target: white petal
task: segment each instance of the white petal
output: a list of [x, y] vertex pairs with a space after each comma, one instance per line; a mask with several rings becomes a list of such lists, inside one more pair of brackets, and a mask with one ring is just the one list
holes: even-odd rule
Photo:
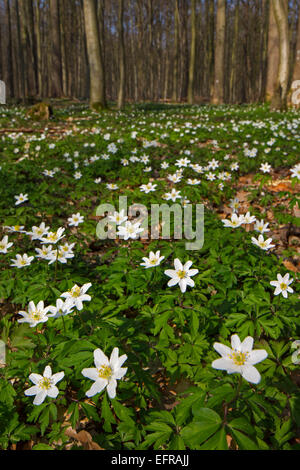
[[260, 382], [261, 378], [260, 374], [259, 373], [255, 367], [251, 365], [245, 365], [244, 367], [243, 365], [242, 375], [247, 381], [252, 383], [257, 384]]
[[43, 377], [39, 374], [33, 373], [31, 374], [30, 374], [29, 378], [34, 384], [38, 384], [41, 379], [42, 381]]
[[96, 368], [86, 368], [81, 371], [81, 372], [83, 376], [90, 379], [95, 381], [99, 378], [98, 371]]
[[121, 368], [119, 369], [113, 374], [113, 378], [118, 380], [122, 378], [126, 373], [128, 369], [126, 368]]
[[174, 261], [174, 266], [176, 271], [181, 270], [183, 270], [183, 266], [179, 259], [177, 257]]
[[220, 343], [214, 343], [213, 347], [221, 356], [225, 357], [231, 354], [231, 348], [230, 348], [227, 346]]
[[58, 388], [54, 385], [49, 389], [47, 391], [47, 395], [51, 398], [56, 398], [58, 396], [59, 392]]
[[246, 362], [252, 365], [258, 363], [262, 361], [268, 357], [268, 353], [264, 350], [254, 350], [250, 352], [248, 357]]
[[112, 352], [110, 358], [110, 364], [112, 368], [115, 368], [117, 366], [118, 362], [119, 349], [116, 347], [115, 347]]
[[88, 397], [91, 397], [101, 392], [107, 385], [107, 380], [99, 378], [91, 387], [86, 393], [87, 398]]
[[170, 270], [165, 270], [164, 273], [166, 275], [173, 278], [174, 277], [176, 276], [176, 271], [174, 270], [172, 270], [168, 269]]
[[174, 278], [168, 281], [168, 286], [171, 287], [177, 284], [178, 284], [179, 280], [180, 279]]
[[180, 279], [179, 284], [182, 294], [183, 293], [187, 292], [186, 291], [187, 283], [185, 279]]
[[117, 383], [115, 379], [111, 379], [107, 387], [107, 391], [110, 398], [111, 399], [115, 398], [116, 394], [116, 391]]
[[40, 390], [38, 386], [35, 385], [35, 386], [30, 387], [29, 389], [25, 390], [24, 394], [27, 396], [31, 396], [36, 395], [39, 391]]
[[43, 372], [44, 377], [49, 378], [51, 378], [52, 374], [52, 371], [50, 366], [49, 365], [45, 367], [44, 374]]
[[249, 336], [245, 338], [241, 344], [241, 351], [244, 352], [249, 352], [251, 351], [253, 347], [253, 343], [254, 341], [252, 337]]
[[239, 337], [237, 334], [235, 334], [231, 336], [231, 343], [232, 349], [240, 350], [241, 344]]
[[101, 349], [96, 349], [94, 352], [94, 356], [95, 366], [98, 368], [104, 365], [109, 365], [109, 361], [107, 357]]
[[62, 380], [64, 376], [64, 372], [61, 372], [54, 374], [51, 379], [53, 384], [55, 384]]
[[39, 405], [44, 401], [47, 395], [46, 391], [39, 391], [35, 398], [33, 402], [33, 404], [38, 406]]
[[217, 359], [212, 362], [212, 367], [218, 370], [225, 370], [227, 371], [232, 369], [232, 361], [228, 360], [230, 359], [221, 358]]

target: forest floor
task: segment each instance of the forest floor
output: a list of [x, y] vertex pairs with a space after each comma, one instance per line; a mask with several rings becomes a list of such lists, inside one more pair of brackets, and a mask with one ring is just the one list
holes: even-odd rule
[[[9, 106], [0, 109], [0, 337], [5, 345], [6, 357], [0, 372], [0, 449], [205, 449], [290, 449], [299, 447], [299, 369], [291, 357], [299, 334], [300, 208], [299, 202], [300, 182], [300, 111], [272, 112], [265, 106], [190, 106], [147, 103], [128, 107], [122, 112], [111, 109], [99, 114], [90, 111], [85, 103], [53, 102], [53, 115], [48, 121], [33, 121], [25, 107]], [[178, 204], [180, 208], [204, 204], [204, 243], [197, 249], [188, 250], [186, 237], [176, 238], [172, 221], [169, 238], [139, 239], [135, 216], [110, 226], [128, 228], [127, 237], [98, 238], [105, 209], [99, 210], [100, 204], [110, 204], [122, 218], [119, 196], [127, 196], [127, 205], [140, 204], [147, 208], [150, 222], [151, 205]], [[236, 375], [217, 370], [210, 365], [217, 359], [214, 342], [229, 344], [235, 334], [241, 338], [254, 337], [255, 348], [267, 350], [268, 358], [258, 366], [262, 380], [244, 379], [235, 396]], [[99, 375], [104, 385], [89, 393], [93, 374], [82, 371], [94, 368], [95, 350], [100, 349], [109, 357], [114, 348], [126, 355], [125, 370], [114, 358], [104, 364], [119, 371], [116, 396], [111, 376]], [[57, 396], [40, 395], [40, 404], [24, 393], [32, 384], [32, 374], [41, 374], [49, 364], [54, 374], [63, 371]], [[176, 283], [169, 283], [173, 267], [179, 272]], [[62, 298], [71, 298], [73, 303], [62, 306]], [[160, 230], [169, 221], [165, 219], [157, 224]], [[29, 316], [32, 309], [39, 312], [37, 317]], [[20, 260], [17, 256], [25, 254], [31, 259]], [[276, 277], [281, 287], [274, 291]]]

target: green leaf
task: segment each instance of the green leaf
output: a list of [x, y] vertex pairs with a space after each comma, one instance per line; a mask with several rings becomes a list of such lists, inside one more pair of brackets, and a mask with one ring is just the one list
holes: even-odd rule
[[194, 417], [198, 420], [192, 422], [182, 429], [181, 435], [187, 447], [192, 448], [196, 448], [200, 445], [216, 432], [220, 428], [222, 421], [220, 417], [217, 413], [210, 409], [206, 408], [200, 408], [196, 414], [198, 415]]
[[241, 432], [235, 429], [231, 428], [230, 433], [236, 442], [240, 450], [258, 450], [258, 447], [256, 443], [251, 439], [247, 436]]
[[253, 427], [245, 418], [241, 417], [239, 418], [234, 419], [227, 425], [230, 427], [236, 430], [238, 430], [250, 435], [255, 435], [255, 431]]

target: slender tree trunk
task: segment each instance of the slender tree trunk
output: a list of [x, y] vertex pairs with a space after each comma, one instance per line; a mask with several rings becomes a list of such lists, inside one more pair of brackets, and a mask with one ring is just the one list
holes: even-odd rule
[[278, 73], [279, 65], [279, 38], [277, 26], [275, 17], [274, 10], [273, 0], [269, 1], [269, 20], [268, 43], [268, 49], [267, 72], [266, 95], [266, 101], [272, 101], [275, 91]]
[[124, 0], [119, 0], [119, 11], [118, 22], [119, 44], [119, 81], [118, 104], [118, 109], [122, 109], [124, 107], [125, 97], [125, 56], [124, 33]]
[[85, 25], [85, 29], [90, 75], [90, 104], [93, 109], [98, 110], [106, 108], [106, 103], [104, 79], [104, 69], [100, 45], [100, 39], [97, 19], [96, 0], [83, 0]]
[[232, 48], [231, 61], [230, 82], [229, 87], [230, 87], [229, 91], [230, 101], [234, 103], [235, 101], [235, 94], [234, 96], [235, 88], [235, 82], [237, 71], [237, 48], [238, 44], [239, 28], [239, 0], [237, 0], [237, 2], [235, 8], [234, 32], [233, 44]]
[[220, 104], [224, 102], [224, 64], [225, 42], [226, 11], [226, 0], [218, 0], [217, 8], [216, 29], [215, 59], [214, 76], [214, 87], [212, 101], [213, 104]]
[[37, 62], [37, 94], [40, 98], [42, 95], [42, 55], [41, 44], [40, 23], [40, 0], [35, 0], [34, 3], [34, 10], [35, 18], [34, 25], [36, 42]]
[[196, 0], [192, 0], [191, 11], [191, 44], [190, 55], [189, 70], [188, 93], [188, 102], [189, 104], [193, 104], [194, 100], [194, 91], [195, 69], [195, 62], [196, 40]]
[[5, 0], [5, 8], [6, 14], [5, 18], [7, 33], [7, 49], [6, 54], [7, 60], [6, 71], [6, 82], [7, 86], [8, 96], [12, 97], [15, 96], [14, 81], [13, 55], [12, 46], [12, 39], [11, 16], [11, 9], [9, 0]]
[[60, 26], [60, 22], [59, 7], [58, 0], [50, 0], [50, 7], [51, 29], [51, 93], [52, 97], [56, 98], [63, 96], [62, 73], [61, 43]]
[[289, 79], [289, 37], [288, 14], [288, 7], [287, 0], [273, 0], [274, 12], [278, 31], [279, 41], [279, 66], [275, 92], [271, 104], [272, 108], [276, 108], [285, 109], [287, 105], [287, 99]]
[[176, 102], [178, 99], [178, 89], [179, 67], [179, 20], [180, 22], [179, 15], [179, 7], [178, 0], [174, 0], [175, 2], [175, 6], [174, 21], [175, 23], [174, 28], [174, 51], [173, 74], [173, 86], [172, 101]]
[[298, 80], [300, 80], [300, 7], [299, 9], [298, 18], [297, 37], [296, 44], [295, 59], [293, 73], [293, 81]]

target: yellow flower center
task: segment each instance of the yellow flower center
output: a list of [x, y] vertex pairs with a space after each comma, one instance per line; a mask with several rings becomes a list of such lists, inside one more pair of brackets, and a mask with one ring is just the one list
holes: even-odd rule
[[5, 245], [2, 243], [0, 243], [0, 250], [4, 250], [5, 249]]
[[150, 264], [152, 264], [153, 265], [157, 263], [158, 259], [156, 258], [154, 258], [150, 260]]
[[39, 387], [45, 390], [48, 390], [51, 386], [51, 380], [49, 378], [45, 378], [45, 376], [39, 383]]
[[244, 353], [240, 351], [233, 351], [231, 355], [229, 355], [230, 358], [235, 364], [240, 366], [245, 364], [247, 356], [247, 353]]
[[51, 241], [53, 241], [53, 242], [57, 240], [57, 233], [52, 233], [48, 235], [48, 239]]
[[286, 290], [288, 286], [286, 285], [288, 284], [282, 283], [281, 282], [280, 287], [282, 290]]
[[110, 378], [112, 374], [112, 370], [109, 366], [105, 365], [102, 365], [98, 370], [98, 375], [99, 377], [104, 379], [108, 379]]
[[42, 316], [42, 312], [38, 310], [35, 310], [30, 313], [30, 318], [35, 321], [39, 321], [40, 320]]
[[18, 225], [14, 226], [14, 230], [17, 231], [21, 230], [20, 229], [20, 227], [21, 226]]
[[184, 279], [186, 276], [186, 271], [182, 270], [178, 270], [177, 272], [177, 276], [181, 279]]
[[77, 298], [78, 297], [80, 296], [81, 290], [79, 286], [75, 286], [71, 291], [72, 292], [70, 292], [72, 296]]

